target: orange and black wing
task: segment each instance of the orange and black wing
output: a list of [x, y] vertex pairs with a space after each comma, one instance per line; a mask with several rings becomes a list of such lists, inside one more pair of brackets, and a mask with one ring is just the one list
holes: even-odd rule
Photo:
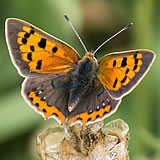
[[79, 123], [80, 123], [83, 125], [87, 125], [94, 122], [99, 121], [113, 114], [117, 110], [121, 100], [116, 100], [111, 97], [107, 92], [104, 87], [100, 82], [101, 81], [97, 80], [96, 81], [92, 87], [88, 88], [87, 94], [84, 96], [83, 96], [81, 100], [76, 107], [76, 109], [71, 112], [70, 113], [68, 117], [69, 121], [69, 124], [72, 125], [78, 122]]
[[69, 90], [68, 92], [69, 81], [66, 76], [55, 77], [54, 75], [49, 75], [51, 76], [45, 75], [47, 76], [42, 76], [34, 78], [26, 78], [24, 82], [23, 81], [22, 95], [23, 95], [25, 99], [36, 112], [42, 115], [45, 119], [54, 118], [59, 122], [62, 124], [64, 123], [69, 114], [68, 108], [68, 104]]
[[46, 74], [51, 73], [55, 74], [63, 72], [63, 73], [67, 72], [71, 69], [75, 67], [74, 66], [80, 59], [80, 57], [78, 53], [71, 47], [60, 40], [46, 33], [34, 26], [24, 21], [15, 18], [11, 18], [6, 20], [6, 38], [12, 60], [19, 72], [22, 76], [27, 76], [32, 77], [37, 76], [40, 74]]
[[147, 72], [152, 64], [155, 58], [155, 54], [151, 51], [147, 50], [134, 50], [130, 51], [116, 53], [112, 53], [105, 56], [100, 60], [97, 75], [102, 84], [105, 86], [108, 92], [113, 98], [118, 99], [122, 98], [125, 95], [133, 89], [134, 89], [136, 85], [137, 85]]
[[65, 120], [69, 113], [67, 109], [68, 97], [68, 89], [65, 87], [69, 87], [68, 82], [69, 74], [63, 74], [68, 72], [77, 66], [77, 62], [81, 59], [79, 55], [73, 48], [61, 41], [51, 36], [32, 25], [24, 21], [17, 19], [11, 19], [7, 19], [6, 24], [6, 38], [12, 60], [14, 64], [18, 70], [20, 74], [26, 78], [22, 86], [22, 94], [27, 102], [39, 113], [46, 119], [53, 117], [57, 119], [60, 123], [64, 123]]

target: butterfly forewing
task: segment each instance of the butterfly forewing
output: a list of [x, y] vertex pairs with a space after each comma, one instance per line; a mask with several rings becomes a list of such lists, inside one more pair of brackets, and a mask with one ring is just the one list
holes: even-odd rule
[[73, 68], [75, 64], [79, 61], [80, 57], [78, 53], [71, 47], [63, 42], [52, 36], [42, 31], [36, 27], [24, 21], [17, 19], [11, 18], [13, 19], [7, 19], [6, 24], [6, 37], [10, 52], [12, 59], [12, 60], [15, 64], [21, 75], [30, 77], [35, 76], [39, 74], [45, 74], [52, 73], [54, 74], [64, 72], [62, 73], [67, 72]]
[[103, 57], [100, 61], [98, 70], [97, 75], [102, 84], [106, 87], [107, 90], [112, 97], [117, 99], [121, 98], [133, 89], [144, 76], [146, 74], [155, 58], [155, 54], [151, 51], [147, 50], [133, 50], [131, 51], [122, 52], [116, 53], [112, 53]]

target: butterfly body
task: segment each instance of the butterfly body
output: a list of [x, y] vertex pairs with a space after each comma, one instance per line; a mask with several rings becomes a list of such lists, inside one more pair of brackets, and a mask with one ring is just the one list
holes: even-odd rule
[[99, 80], [98, 79], [96, 75], [96, 72], [98, 68], [98, 64], [96, 59], [94, 58], [94, 54], [90, 52], [87, 52], [83, 59], [79, 61], [76, 69], [75, 70], [70, 72], [71, 76], [71, 82], [72, 82], [71, 86], [69, 99], [68, 104], [69, 110], [72, 111], [74, 107], [75, 108], [82, 98], [83, 97], [84, 97], [91, 94], [93, 89], [95, 88], [95, 79]]
[[54, 118], [62, 124], [67, 123], [70, 125], [80, 122], [84, 125], [95, 122], [95, 121], [104, 119], [114, 113], [117, 109], [121, 101], [122, 97], [129, 93], [140, 81], [148, 71], [155, 58], [155, 54], [151, 51], [147, 50], [135, 50], [106, 54], [98, 63], [92, 52], [87, 52], [83, 58], [81, 59], [79, 55], [72, 47], [58, 39], [44, 32], [38, 28], [22, 20], [11, 18], [6, 21], [6, 38], [12, 60], [21, 75], [25, 77], [22, 87], [22, 94], [26, 100], [35, 111], [42, 115], [45, 119]]

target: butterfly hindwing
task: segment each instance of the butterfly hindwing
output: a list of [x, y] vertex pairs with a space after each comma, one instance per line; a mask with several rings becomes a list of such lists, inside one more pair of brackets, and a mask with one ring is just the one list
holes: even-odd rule
[[122, 52], [116, 53], [112, 53], [105, 56], [100, 60], [97, 75], [102, 84], [104, 85], [109, 93], [112, 97], [117, 99], [121, 98], [134, 88], [138, 83], [144, 76], [146, 74], [155, 58], [155, 54], [151, 51], [147, 50], [133, 50], [131, 51]]
[[83, 97], [80, 102], [77, 106], [75, 110], [69, 115], [69, 123], [72, 124], [79, 122], [83, 124], [84, 125], [92, 123], [103, 119], [109, 116], [115, 112], [116, 112], [117, 109], [121, 101], [122, 100], [116, 100], [111, 97], [107, 92], [101, 83], [99, 86], [93, 86], [95, 87], [93, 90], [92, 94], [88, 94], [88, 95]]
[[69, 83], [69, 79], [65, 76], [56, 77], [53, 75], [47, 76], [49, 75], [46, 76], [42, 76], [34, 78], [26, 78], [24, 82], [23, 83], [22, 90], [22, 94], [27, 102], [31, 105], [34, 110], [35, 110], [40, 114], [46, 119], [50, 118], [54, 118], [60, 122], [62, 125], [69, 114], [68, 107], [68, 99], [69, 95], [68, 90], [70, 84]]
[[63, 73], [67, 72], [74, 67], [74, 66], [80, 59], [80, 57], [78, 53], [71, 47], [63, 42], [52, 36], [46, 33], [34, 26], [24, 21], [15, 18], [11, 18], [6, 20], [6, 37], [10, 52], [13, 61], [19, 72], [22, 76], [27, 76], [32, 77], [37, 75], [38, 74], [59, 73], [63, 72]]
[[70, 80], [67, 75], [63, 76], [57, 77], [53, 75], [49, 76], [48, 75], [46, 76], [34, 78], [26, 78], [23, 84], [22, 90], [22, 94], [25, 98], [25, 99], [32, 107], [35, 110], [40, 114], [46, 119], [50, 118], [54, 118], [62, 124], [63, 124], [68, 121], [69, 121], [69, 125], [72, 125], [78, 122], [84, 125], [103, 119], [109, 116], [115, 112], [117, 112], [116, 111], [121, 100], [116, 100], [111, 97], [107, 92], [103, 86], [103, 85], [99, 84], [99, 86], [94, 86], [93, 90], [94, 90], [92, 94], [87, 96], [84, 96], [76, 107], [76, 109], [71, 112], [68, 111], [68, 104], [70, 84]]

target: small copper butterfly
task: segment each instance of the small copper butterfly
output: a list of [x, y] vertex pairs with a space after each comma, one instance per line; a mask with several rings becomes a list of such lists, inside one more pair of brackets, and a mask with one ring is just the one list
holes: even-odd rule
[[22, 94], [26, 100], [34, 110], [42, 115], [45, 119], [54, 118], [62, 124], [66, 123], [72, 125], [79, 121], [83, 126], [109, 116], [115, 112], [124, 96], [134, 89], [147, 72], [155, 59], [155, 54], [151, 51], [143, 49], [112, 53], [105, 55], [98, 63], [93, 52], [87, 52], [81, 60], [80, 56], [72, 47], [58, 39], [46, 33], [33, 25], [19, 19], [13, 18], [6, 19], [6, 38], [11, 58], [20, 75], [25, 77], [22, 87]]

